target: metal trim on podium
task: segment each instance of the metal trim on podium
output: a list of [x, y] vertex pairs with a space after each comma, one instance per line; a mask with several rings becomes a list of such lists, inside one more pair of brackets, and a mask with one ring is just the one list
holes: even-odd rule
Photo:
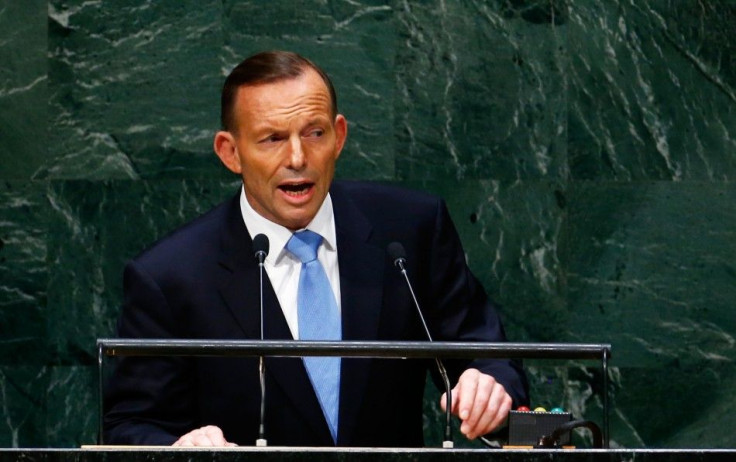
[[103, 369], [105, 357], [136, 356], [256, 357], [263, 356], [286, 357], [321, 356], [360, 357], [406, 359], [410, 358], [427, 359], [441, 358], [506, 359], [574, 359], [601, 360], [603, 391], [603, 448], [609, 448], [608, 360], [612, 357], [610, 344], [479, 342], [338, 341], [254, 340], [238, 340], [150, 339], [132, 339], [102, 338], [97, 340], [99, 384], [99, 443], [103, 445]]

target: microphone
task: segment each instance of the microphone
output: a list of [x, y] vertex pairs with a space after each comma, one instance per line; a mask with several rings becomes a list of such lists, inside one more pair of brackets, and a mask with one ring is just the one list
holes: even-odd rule
[[[406, 269], [406, 253], [402, 244], [394, 241], [387, 246], [387, 252], [393, 263], [400, 271], [404, 277], [425, 332], [429, 342], [433, 341], [432, 337], [416, 297]], [[453, 448], [454, 444], [452, 438], [451, 417], [452, 399], [450, 381], [443, 363], [439, 358], [434, 358], [446, 390], [446, 416], [445, 437], [443, 443], [443, 448]]]
[[399, 267], [401, 271], [405, 271], [405, 265], [406, 261], [405, 250], [402, 244], [396, 241], [390, 243], [387, 247], [387, 251], [395, 266]]
[[[253, 243], [254, 257], [258, 260], [259, 268], [260, 307], [260, 339], [264, 341], [264, 326], [263, 303], [263, 276], [264, 262], [269, 250], [269, 242], [268, 237], [264, 234], [258, 234], [253, 239]], [[260, 411], [259, 434], [256, 443], [256, 447], [263, 447], [267, 446], [267, 441], [265, 437], [265, 371], [264, 356], [259, 356], [259, 368], [261, 395]]]
[[263, 265], [265, 259], [269, 252], [269, 240], [267, 236], [263, 234], [259, 234], [254, 237], [253, 242], [253, 248], [255, 256], [259, 261], [259, 265]]

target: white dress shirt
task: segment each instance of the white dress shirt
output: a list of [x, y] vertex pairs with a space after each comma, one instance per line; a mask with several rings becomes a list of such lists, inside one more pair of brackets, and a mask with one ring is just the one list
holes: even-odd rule
[[[267, 219], [258, 214], [251, 206], [246, 197], [244, 188], [241, 188], [240, 206], [243, 219], [251, 238], [261, 233], [266, 235], [269, 240], [269, 253], [264, 262], [266, 272], [275, 292], [294, 339], [299, 339], [297, 304], [297, 298], [301, 261], [284, 248], [286, 244], [293, 234], [290, 230]], [[323, 266], [331, 285], [339, 309], [341, 309], [339, 274], [334, 216], [330, 195], [328, 194], [313, 220], [305, 228], [317, 233], [323, 237], [323, 241], [318, 250], [318, 259]]]

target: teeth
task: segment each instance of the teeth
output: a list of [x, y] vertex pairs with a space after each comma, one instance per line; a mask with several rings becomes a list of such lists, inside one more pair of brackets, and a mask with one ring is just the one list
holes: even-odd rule
[[302, 195], [310, 188], [310, 184], [295, 184], [291, 185], [284, 185], [280, 188], [288, 195], [293, 196], [297, 196]]

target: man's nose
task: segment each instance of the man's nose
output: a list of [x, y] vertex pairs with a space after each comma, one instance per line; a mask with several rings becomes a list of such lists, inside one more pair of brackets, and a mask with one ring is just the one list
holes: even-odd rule
[[298, 170], [302, 168], [306, 165], [306, 157], [303, 149], [301, 139], [297, 136], [293, 136], [290, 140], [289, 164], [290, 168]]

